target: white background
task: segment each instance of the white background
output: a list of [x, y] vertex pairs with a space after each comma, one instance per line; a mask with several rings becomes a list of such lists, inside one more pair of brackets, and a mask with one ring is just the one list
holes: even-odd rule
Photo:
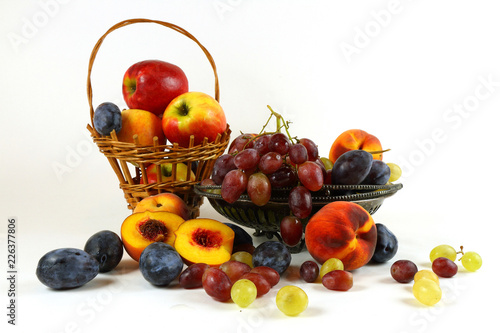
[[[0, 118], [1, 152], [1, 269], [7, 272], [7, 217], [17, 217], [17, 327], [7, 324], [8, 285], [5, 277], [0, 278], [2, 331], [85, 332], [148, 330], [197, 329], [210, 332], [305, 331], [315, 327], [362, 332], [378, 327], [386, 332], [464, 332], [488, 326], [496, 314], [488, 300], [495, 302], [498, 296], [498, 171], [497, 129], [500, 119], [500, 59], [498, 7], [495, 1], [378, 0], [374, 1], [257, 1], [219, 0], [197, 1], [72, 1], [68, 0], [0, 1], [0, 26], [2, 111]], [[384, 265], [363, 267], [355, 272], [353, 289], [345, 293], [328, 291], [320, 285], [304, 283], [297, 278], [298, 265], [310, 258], [306, 252], [294, 256], [292, 265], [279, 284], [248, 308], [241, 310], [233, 303], [217, 303], [201, 290], [184, 291], [177, 286], [155, 289], [142, 278], [136, 264], [127, 255], [114, 273], [102, 274], [83, 288], [61, 292], [49, 290], [34, 276], [38, 259], [53, 248], [82, 247], [90, 235], [105, 228], [119, 233], [121, 222], [130, 214], [112, 169], [90, 140], [86, 125], [90, 122], [86, 90], [88, 60], [94, 44], [109, 27], [122, 20], [142, 17], [176, 23], [193, 34], [206, 46], [216, 61], [220, 80], [221, 102], [234, 133], [259, 131], [268, 117], [267, 104], [293, 122], [290, 130], [296, 136], [313, 138], [319, 146], [321, 155], [326, 156], [335, 137], [347, 129], [360, 128], [377, 136], [389, 151], [383, 160], [402, 165], [404, 189], [385, 202], [373, 219], [386, 225], [398, 236], [400, 249], [396, 257]], [[108, 100], [126, 108], [121, 95], [121, 78], [132, 63], [147, 59], [161, 59], [181, 66], [189, 77], [191, 89], [213, 94], [213, 73], [204, 55], [192, 41], [164, 27], [144, 24], [127, 27], [110, 34], [99, 51], [92, 75], [95, 105]], [[395, 283], [388, 274], [391, 263], [397, 259], [411, 259], [421, 268], [429, 268], [428, 255], [433, 246], [444, 243], [476, 251], [483, 256], [483, 268], [474, 274], [462, 270], [452, 279], [442, 280], [443, 300], [434, 308], [423, 307], [412, 297], [411, 286]], [[297, 318], [288, 318], [279, 312], [273, 300], [280, 286], [296, 284], [309, 294], [309, 308]], [[202, 206], [201, 216], [225, 220], [207, 203]]]

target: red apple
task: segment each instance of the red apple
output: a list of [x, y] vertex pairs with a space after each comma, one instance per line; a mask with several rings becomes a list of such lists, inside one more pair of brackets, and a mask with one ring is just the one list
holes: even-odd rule
[[182, 147], [189, 147], [190, 135], [194, 135], [194, 146], [201, 144], [205, 137], [211, 142], [215, 141], [218, 134], [222, 134], [226, 129], [227, 124], [225, 114], [219, 103], [213, 97], [201, 92], [187, 92], [177, 97], [169, 104], [164, 113], [162, 120], [162, 127], [166, 137], [172, 143], [177, 143]]
[[125, 101], [129, 108], [149, 111], [159, 116], [162, 115], [169, 103], [176, 97], [188, 91], [188, 81], [186, 76], [182, 69], [173, 64], [158, 60], [146, 60], [137, 63], [128, 68], [123, 78], [122, 91]]

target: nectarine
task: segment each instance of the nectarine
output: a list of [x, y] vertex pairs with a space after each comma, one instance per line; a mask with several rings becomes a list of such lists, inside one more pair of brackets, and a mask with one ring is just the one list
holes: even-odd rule
[[162, 145], [166, 143], [166, 139], [163, 132], [161, 119], [154, 114], [148, 111], [137, 109], [128, 109], [122, 111], [122, 127], [117, 136], [118, 140], [123, 142], [134, 143], [134, 135], [137, 135], [139, 144], [144, 145], [153, 145], [155, 135], [158, 139], [158, 144]]
[[132, 213], [138, 213], [146, 211], [159, 211], [170, 212], [180, 216], [185, 220], [190, 219], [190, 211], [186, 203], [177, 195], [173, 193], [166, 192], [144, 198], [137, 204]]
[[305, 233], [305, 242], [307, 249], [313, 258], [322, 264], [327, 260], [331, 258], [338, 258], [343, 262], [345, 270], [353, 270], [363, 266], [369, 262], [375, 250], [377, 235], [376, 227], [374, 221], [369, 213], [362, 207], [356, 203], [343, 201], [336, 201], [328, 204], [323, 207], [315, 214], [311, 218], [306, 226]]
[[[330, 149], [329, 156], [329, 160], [335, 163], [336, 159], [346, 152], [352, 150], [356, 150], [360, 149], [365, 150], [371, 152], [382, 151], [382, 146], [378, 138], [370, 134], [365, 131], [358, 129], [352, 129], [346, 131], [339, 135], [333, 143]], [[382, 160], [382, 152], [377, 154], [373, 154], [373, 159], [378, 160]]]
[[202, 218], [186, 220], [175, 232], [175, 241], [174, 246], [183, 259], [185, 263], [189, 265], [195, 263], [206, 263], [212, 266], [218, 266], [231, 259], [232, 250], [235, 234], [233, 230], [223, 223], [212, 219]]
[[143, 250], [150, 244], [156, 242], [163, 242], [173, 246], [175, 238], [175, 232], [184, 221], [182, 217], [170, 212], [156, 212], [144, 211], [146, 212], [134, 213], [127, 217], [122, 224], [121, 229], [121, 236], [124, 247], [127, 252], [134, 260], [138, 261]]

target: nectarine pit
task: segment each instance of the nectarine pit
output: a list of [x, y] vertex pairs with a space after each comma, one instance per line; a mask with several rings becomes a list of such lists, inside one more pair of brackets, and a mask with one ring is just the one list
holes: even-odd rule
[[167, 227], [161, 222], [157, 220], [153, 219], [149, 219], [139, 224], [138, 228], [143, 237], [151, 241], [160, 242], [164, 240], [166, 235], [167, 235], [168, 231]]
[[215, 247], [217, 248], [221, 246], [222, 242], [222, 238], [219, 233], [210, 230], [199, 228], [194, 231], [192, 235], [192, 240], [193, 238], [194, 242], [203, 247], [207, 247], [210, 248]]

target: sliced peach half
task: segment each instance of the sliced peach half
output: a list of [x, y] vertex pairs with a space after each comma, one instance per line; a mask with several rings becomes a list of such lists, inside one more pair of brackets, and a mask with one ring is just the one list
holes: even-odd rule
[[212, 219], [202, 218], [188, 220], [181, 224], [175, 233], [176, 237], [174, 247], [184, 260], [187, 265], [195, 263], [205, 263], [211, 266], [218, 266], [227, 261], [231, 258], [232, 249], [235, 235], [233, 230], [223, 223]]
[[134, 213], [127, 217], [122, 224], [121, 229], [121, 236], [124, 247], [127, 252], [134, 260], [138, 261], [143, 250], [150, 244], [156, 242], [163, 242], [173, 246], [175, 239], [175, 232], [184, 221], [184, 219], [173, 213], [156, 211], [158, 212], [144, 211], [146, 212]]

